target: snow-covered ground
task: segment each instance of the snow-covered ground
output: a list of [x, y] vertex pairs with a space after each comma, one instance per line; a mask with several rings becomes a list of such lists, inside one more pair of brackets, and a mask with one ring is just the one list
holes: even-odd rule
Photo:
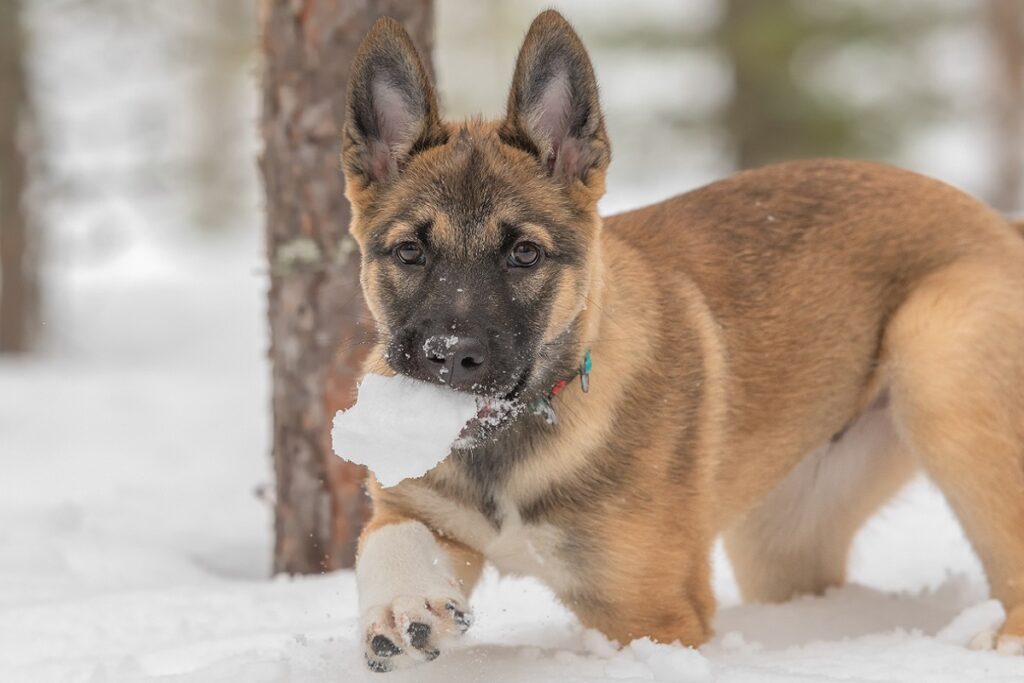
[[[64, 303], [47, 323], [60, 348], [33, 360], [0, 364], [0, 682], [110, 683], [144, 681], [320, 682], [382, 680], [364, 671], [356, 631], [354, 578], [350, 572], [294, 579], [268, 577], [271, 515], [256, 492], [268, 482], [268, 394], [259, 251], [254, 234], [249, 242], [228, 241], [212, 246], [160, 245], [159, 265], [144, 253], [127, 253], [124, 266], [51, 277]], [[844, 680], [903, 681], [1024, 680], [1024, 659], [966, 650], [969, 637], [999, 621], [1002, 608], [987, 599], [982, 571], [941, 499], [924, 483], [917, 483], [865, 530], [855, 546], [852, 585], [823, 596], [776, 606], [740, 606], [728, 568], [719, 553], [715, 584], [722, 601], [717, 638], [698, 653], [640, 643], [619, 654], [593, 633], [585, 633], [543, 587], [530, 580], [487, 577], [473, 600], [478, 621], [462, 643], [427, 667], [386, 675], [396, 682], [675, 680]]]

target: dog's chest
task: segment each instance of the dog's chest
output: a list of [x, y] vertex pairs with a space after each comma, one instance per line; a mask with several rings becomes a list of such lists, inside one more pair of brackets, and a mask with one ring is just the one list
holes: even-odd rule
[[516, 506], [504, 497], [495, 500], [493, 519], [499, 520], [497, 524], [480, 512], [446, 499], [434, 499], [430, 506], [434, 519], [452, 536], [476, 549], [503, 574], [528, 575], [542, 579], [558, 592], [569, 591], [577, 582], [574, 577], [579, 573], [568, 570], [572, 565], [566, 549], [571, 547], [564, 530], [547, 523], [524, 523]]
[[499, 506], [502, 516], [500, 531], [493, 533], [483, 549], [484, 555], [503, 573], [537, 576], [557, 589], [569, 589], [571, 582], [571, 575], [566, 569], [565, 547], [565, 532], [550, 524], [527, 524], [522, 521], [515, 506], [507, 503]]

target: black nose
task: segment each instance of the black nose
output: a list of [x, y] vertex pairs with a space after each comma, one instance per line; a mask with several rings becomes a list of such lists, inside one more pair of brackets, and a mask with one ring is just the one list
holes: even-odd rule
[[424, 368], [443, 383], [457, 389], [473, 389], [475, 385], [479, 384], [485, 373], [487, 364], [486, 348], [478, 339], [473, 337], [442, 336], [429, 337], [423, 345], [424, 355]]

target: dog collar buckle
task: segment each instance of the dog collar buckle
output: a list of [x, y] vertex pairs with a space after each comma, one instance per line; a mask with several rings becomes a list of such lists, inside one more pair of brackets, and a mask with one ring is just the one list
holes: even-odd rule
[[[563, 379], [558, 381], [551, 389], [548, 396], [537, 399], [530, 404], [530, 409], [533, 414], [542, 417], [548, 425], [553, 426], [558, 422], [557, 415], [553, 407], [552, 399], [566, 387], [570, 380]], [[589, 392], [590, 383], [589, 379], [592, 368], [592, 361], [589, 349], [585, 354], [583, 361], [580, 366], [578, 372], [580, 379], [582, 391], [585, 393]]]
[[558, 423], [557, 416], [549, 398], [541, 398], [534, 401], [530, 406], [532, 414], [542, 417], [548, 425], [553, 426]]

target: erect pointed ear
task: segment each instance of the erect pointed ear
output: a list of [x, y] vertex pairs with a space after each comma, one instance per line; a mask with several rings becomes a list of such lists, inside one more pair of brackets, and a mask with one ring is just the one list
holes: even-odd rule
[[534, 154], [550, 174], [568, 179], [578, 179], [587, 184], [593, 170], [606, 170], [610, 157], [610, 150], [599, 101], [597, 84], [589, 57], [581, 41], [569, 23], [557, 11], [549, 10], [539, 15], [532, 23], [519, 54], [508, 102], [506, 118], [499, 131], [505, 142]]
[[347, 115], [343, 136], [343, 167], [349, 183], [361, 179], [363, 186], [387, 182], [395, 176], [415, 153], [444, 142], [446, 135], [440, 120], [436, 97], [427, 72], [408, 34], [398, 22], [387, 16], [376, 21], [362, 43], [352, 66], [347, 96]]

